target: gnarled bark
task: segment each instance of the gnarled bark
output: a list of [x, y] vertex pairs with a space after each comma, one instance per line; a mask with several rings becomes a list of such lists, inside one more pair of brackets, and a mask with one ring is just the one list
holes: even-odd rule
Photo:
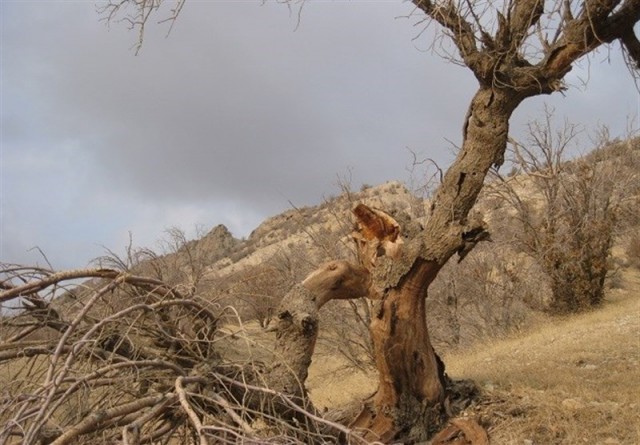
[[[441, 427], [446, 416], [443, 374], [430, 341], [426, 320], [425, 303], [428, 288], [443, 265], [458, 251], [462, 259], [482, 237], [476, 234], [486, 234], [484, 222], [479, 218], [468, 218], [491, 165], [501, 164], [507, 140], [509, 117], [522, 98], [518, 93], [481, 88], [472, 101], [466, 129], [467, 138], [458, 157], [445, 176], [431, 207], [431, 215], [424, 230], [408, 230], [410, 239], [402, 241], [401, 254], [396, 258], [380, 256], [370, 267], [374, 284], [372, 292], [381, 301], [371, 324], [371, 330], [379, 376], [379, 386], [376, 393], [353, 423], [352, 427], [362, 429], [368, 439], [386, 442], [395, 439], [425, 440]], [[368, 238], [368, 244], [358, 243], [364, 257], [384, 240], [385, 234], [368, 235], [367, 226], [373, 224], [360, 218], [361, 211], [355, 211], [356, 216], [359, 220], [359, 238]], [[406, 226], [401, 233], [407, 234]]]

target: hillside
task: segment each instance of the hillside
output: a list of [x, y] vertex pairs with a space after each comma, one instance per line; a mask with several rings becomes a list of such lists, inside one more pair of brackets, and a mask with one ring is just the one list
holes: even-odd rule
[[485, 390], [485, 404], [476, 408], [472, 414], [479, 415], [489, 429], [494, 444], [623, 444], [632, 445], [640, 442], [640, 272], [628, 270], [623, 275], [623, 289], [609, 290], [605, 307], [587, 313], [562, 319], [549, 318], [524, 334], [504, 340], [478, 345], [471, 350], [446, 353], [444, 359], [452, 376], [473, 379]]
[[384, 208], [390, 211], [418, 212], [424, 215], [424, 203], [419, 200], [400, 182], [391, 181], [374, 187], [368, 187], [358, 192], [346, 191], [338, 196], [330, 197], [318, 205], [292, 209], [268, 218], [255, 229], [246, 240], [236, 240], [234, 247], [227, 255], [209, 266], [207, 274], [211, 275], [226, 276], [245, 268], [261, 264], [279, 253], [286, 253], [305, 248], [305, 255], [311, 264], [331, 258], [348, 256], [351, 249], [351, 243], [346, 237], [351, 232], [353, 223], [351, 211], [355, 203], [362, 202], [374, 207]]

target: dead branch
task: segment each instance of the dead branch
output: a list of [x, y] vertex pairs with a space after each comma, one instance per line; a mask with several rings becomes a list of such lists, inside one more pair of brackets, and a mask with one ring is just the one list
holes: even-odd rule
[[99, 429], [108, 425], [116, 419], [127, 414], [135, 413], [144, 408], [153, 407], [157, 405], [164, 405], [167, 401], [176, 399], [176, 395], [170, 393], [161, 395], [146, 397], [105, 410], [96, 412], [86, 418], [74, 427], [66, 431], [51, 444], [54, 445], [64, 445], [69, 443], [81, 435]]
[[[283, 348], [275, 354], [281, 361], [258, 371], [254, 364], [240, 366], [225, 364], [212, 347], [218, 314], [212, 311], [207, 303], [194, 295], [186, 297], [159, 280], [103, 269], [87, 269], [84, 278], [102, 278], [80, 285], [71, 310], [39, 296], [39, 292], [66, 280], [83, 278], [80, 271], [55, 273], [38, 271], [20, 285], [9, 288], [10, 298], [25, 297], [29, 303], [22, 312], [2, 320], [2, 327], [9, 327], [14, 318], [33, 319], [35, 324], [26, 331], [16, 323], [19, 334], [7, 335], [11, 341], [0, 347], [0, 364], [25, 374], [10, 383], [10, 390], [23, 396], [0, 396], [1, 419], [7, 423], [0, 431], [0, 441], [19, 433], [24, 444], [35, 444], [42, 440], [59, 444], [75, 442], [81, 437], [85, 443], [94, 443], [94, 437], [121, 439], [123, 443], [136, 444], [187, 428], [206, 444], [214, 431], [238, 438], [245, 436], [259, 438], [261, 433], [245, 417], [259, 418], [297, 439], [293, 443], [322, 442], [321, 437], [327, 437], [318, 424], [320, 420], [303, 392], [307, 364], [301, 367]], [[289, 311], [306, 319], [299, 310], [294, 295], [304, 295], [313, 315], [329, 300], [335, 298], [356, 298], [367, 293], [370, 276], [364, 269], [345, 262], [338, 261], [325, 264], [299, 285], [289, 298]], [[283, 388], [270, 394], [253, 390], [248, 395], [239, 394], [236, 387], [222, 380], [198, 377], [219, 369], [253, 387]], [[315, 340], [314, 336], [303, 339], [304, 353], [311, 357]], [[52, 327], [52, 320], [58, 320], [64, 328], [49, 330], [53, 335], [31, 337]], [[19, 360], [29, 360], [33, 365], [26, 368], [12, 366]], [[85, 408], [76, 408], [73, 400], [84, 400]], [[21, 280], [15, 269], [11, 273], [11, 281]], [[130, 290], [136, 298], [121, 299]], [[276, 379], [287, 374], [287, 385]], [[284, 413], [295, 413], [296, 424]], [[308, 324], [300, 324], [300, 330], [308, 329]], [[214, 332], [202, 331], [208, 325]]]
[[191, 406], [187, 398], [186, 390], [185, 390], [183, 382], [185, 377], [181, 376], [176, 379], [175, 386], [176, 392], [183, 410], [185, 411], [187, 415], [194, 427], [198, 435], [200, 445], [208, 445], [208, 442], [203, 430], [203, 426], [201, 421]]
[[8, 301], [14, 298], [30, 295], [38, 292], [44, 289], [60, 282], [78, 279], [95, 278], [113, 279], [122, 273], [115, 270], [105, 269], [82, 269], [80, 270], [74, 270], [55, 273], [51, 271], [43, 271], [43, 277], [29, 283], [19, 286], [11, 286], [11, 288], [0, 293], [0, 302]]

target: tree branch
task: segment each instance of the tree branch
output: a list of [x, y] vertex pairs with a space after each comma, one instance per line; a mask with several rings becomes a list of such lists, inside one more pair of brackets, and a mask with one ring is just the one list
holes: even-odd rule
[[448, 0], [445, 4], [435, 3], [430, 0], [413, 0], [414, 5], [430, 17], [452, 33], [452, 38], [459, 51], [462, 58], [467, 66], [480, 78], [485, 78], [486, 75], [488, 58], [484, 53], [479, 51], [477, 47], [477, 40], [473, 28], [470, 23], [465, 20], [456, 8], [452, 1]]
[[540, 62], [546, 78], [562, 78], [571, 68], [572, 63], [582, 56], [592, 51], [603, 44], [609, 43], [626, 35], [640, 19], [640, 0], [626, 0], [616, 12], [611, 13], [620, 2], [619, 0], [591, 0], [586, 2], [578, 19], [568, 22], [561, 37], [548, 53], [547, 59]]
[[622, 33], [620, 40], [623, 46], [627, 53], [629, 60], [633, 66], [631, 67], [637, 70], [640, 70], [640, 42], [635, 34], [632, 25], [627, 30]]
[[516, 52], [524, 40], [527, 36], [527, 31], [539, 21], [543, 13], [544, 4], [543, 0], [520, 0], [511, 3], [508, 17], [510, 36], [511, 37], [510, 46], [512, 52]]
[[318, 310], [327, 302], [333, 299], [348, 299], [359, 298], [367, 295], [370, 282], [369, 274], [367, 270], [343, 260], [337, 260], [328, 262], [322, 265], [315, 271], [308, 275], [302, 283], [302, 286], [308, 290], [313, 296]]
[[123, 272], [110, 269], [82, 269], [80, 270], [73, 270], [56, 273], [52, 273], [36, 281], [27, 283], [21, 286], [17, 286], [0, 293], [0, 302], [7, 301], [22, 296], [33, 294], [59, 282], [77, 279], [96, 278], [109, 278], [113, 279]]
[[203, 426], [197, 414], [193, 409], [187, 399], [187, 395], [184, 386], [184, 381], [185, 377], [181, 376], [176, 379], [175, 386], [176, 392], [183, 410], [186, 412], [197, 433], [199, 437], [199, 441], [200, 445], [208, 445], [208, 442], [203, 430]]
[[139, 411], [143, 408], [166, 403], [167, 399], [176, 398], [175, 394], [170, 393], [143, 398], [108, 409], [96, 411], [88, 416], [82, 421], [72, 428], [68, 430], [55, 440], [51, 445], [64, 445], [70, 443], [79, 436], [96, 430], [106, 423], [110, 423], [116, 418]]

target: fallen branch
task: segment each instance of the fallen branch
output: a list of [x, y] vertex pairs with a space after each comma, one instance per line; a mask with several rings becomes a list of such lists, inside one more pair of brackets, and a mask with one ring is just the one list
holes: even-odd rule
[[147, 407], [151, 407], [160, 404], [164, 404], [171, 399], [175, 400], [176, 395], [172, 393], [165, 394], [143, 398], [112, 408], [104, 410], [100, 410], [91, 414], [82, 421], [72, 428], [68, 430], [55, 440], [51, 445], [65, 445], [70, 443], [79, 436], [85, 434], [98, 430], [119, 417], [133, 413]]
[[182, 408], [185, 412], [193, 425], [199, 437], [200, 445], [208, 445], [207, 439], [203, 431], [203, 426], [198, 416], [193, 409], [189, 403], [184, 386], [184, 378], [185, 377], [181, 376], [176, 379], [175, 388], [179, 398], [180, 404]]

